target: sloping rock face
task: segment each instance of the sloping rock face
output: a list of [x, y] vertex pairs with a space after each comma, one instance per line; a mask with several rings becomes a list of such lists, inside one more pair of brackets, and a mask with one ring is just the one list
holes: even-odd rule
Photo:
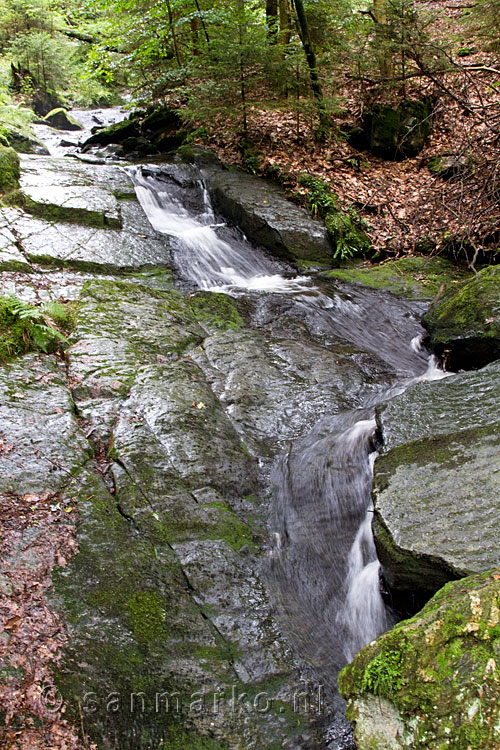
[[435, 382], [417, 384], [379, 409], [377, 417], [384, 448], [375, 465], [373, 492], [375, 511], [373, 526], [378, 553], [387, 582], [397, 600], [408, 604], [410, 610], [426, 599], [448, 580], [470, 573], [481, 571], [500, 564], [498, 502], [500, 480], [496, 458], [500, 444], [500, 362], [495, 362], [479, 371], [460, 374]]
[[264, 247], [277, 256], [295, 262], [309, 262], [333, 265], [333, 249], [323, 223], [311, 217], [305, 209], [290, 202], [279, 187], [236, 169], [227, 171], [215, 169], [207, 172], [209, 191], [216, 206], [227, 220], [240, 227], [250, 240]]
[[341, 674], [339, 680], [341, 692], [348, 702], [348, 715], [355, 727], [355, 736], [358, 750], [463, 750], [496, 750], [500, 743], [500, 691], [498, 642], [500, 631], [500, 573], [495, 570], [447, 584], [414, 618], [401, 623], [362, 650]]
[[[257, 550], [258, 528], [249, 523], [255, 512], [252, 497], [256, 490], [256, 467], [188, 352], [203, 339], [203, 331], [179, 294], [156, 292], [132, 284], [94, 281], [83, 292], [74, 344], [69, 352], [69, 376], [78, 411], [99, 455], [106, 447], [102, 476], [94, 477], [86, 489], [79, 525], [80, 553], [60, 576], [55, 588], [65, 612], [69, 615], [70, 657], [60, 674], [59, 686], [72, 707], [83, 700], [88, 710], [85, 720], [92, 737], [104, 736], [104, 745], [135, 748], [158, 747], [164, 741], [184, 747], [199, 747], [189, 730], [207, 732], [225, 747], [251, 747], [279, 741], [285, 726], [279, 710], [291, 688], [287, 649], [271, 616], [269, 604], [258, 573]], [[276, 707], [265, 716], [246, 716], [248, 695], [272, 689]], [[119, 706], [114, 714], [105, 709], [111, 693]], [[86, 667], [78, 681], [80, 655], [85, 654]], [[233, 718], [229, 705], [234, 687], [237, 696]], [[139, 701], [131, 722], [130, 697]], [[171, 704], [180, 700], [182, 718]], [[245, 603], [252, 599], [251, 617]], [[222, 705], [214, 711], [214, 699]]]
[[423, 323], [430, 333], [430, 345], [450, 370], [468, 369], [480, 367], [500, 357], [500, 266], [492, 266], [482, 270], [469, 282], [457, 290], [446, 295], [433, 304], [423, 319]]

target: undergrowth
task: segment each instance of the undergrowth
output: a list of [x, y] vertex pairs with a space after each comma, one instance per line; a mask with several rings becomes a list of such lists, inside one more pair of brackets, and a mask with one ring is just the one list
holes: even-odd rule
[[306, 189], [305, 192], [299, 191], [305, 198], [309, 209], [313, 214], [324, 219], [327, 230], [335, 248], [333, 254], [335, 259], [346, 260], [358, 256], [363, 256], [370, 250], [370, 242], [365, 230], [367, 226], [366, 222], [352, 209], [341, 209], [338, 205], [338, 199], [323, 180], [308, 174], [301, 174], [298, 180], [299, 186]]
[[54, 352], [63, 347], [67, 342], [66, 335], [74, 328], [75, 310], [74, 306], [70, 303], [49, 302], [40, 307], [35, 306], [22, 301], [14, 296], [0, 297], [0, 361], [4, 362], [29, 351]]

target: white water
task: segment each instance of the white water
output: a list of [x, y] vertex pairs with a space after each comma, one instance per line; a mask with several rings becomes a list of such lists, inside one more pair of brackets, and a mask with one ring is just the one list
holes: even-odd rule
[[184, 206], [181, 198], [172, 190], [158, 190], [158, 181], [142, 174], [139, 170], [131, 170], [138, 198], [151, 224], [158, 232], [179, 241], [177, 257], [180, 272], [194, 282], [202, 289], [232, 293], [241, 290], [293, 293], [307, 291], [311, 281], [306, 277], [286, 277], [276, 272], [277, 264], [243, 238], [234, 236], [231, 244], [219, 236], [218, 231], [226, 225], [217, 223], [213, 211], [207, 191], [200, 181], [199, 185], [203, 209], [195, 216]]

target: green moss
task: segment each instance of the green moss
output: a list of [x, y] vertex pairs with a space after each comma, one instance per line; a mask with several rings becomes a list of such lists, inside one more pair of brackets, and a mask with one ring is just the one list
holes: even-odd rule
[[251, 530], [225, 502], [213, 502], [207, 507], [214, 508], [213, 517], [208, 521], [204, 516], [198, 517], [192, 514], [188, 517], [179, 513], [170, 513], [166, 519], [157, 518], [153, 528], [153, 534], [156, 541], [168, 544], [186, 539], [208, 539], [224, 541], [235, 550], [239, 550], [246, 545], [252, 548], [256, 548]]
[[221, 293], [204, 292], [200, 292], [193, 295], [188, 298], [188, 305], [193, 312], [197, 320], [205, 327], [210, 330], [222, 330], [237, 329], [242, 327], [244, 322], [233, 299], [229, 296]]
[[443, 288], [452, 288], [463, 281], [471, 278], [471, 274], [456, 267], [451, 262], [441, 258], [407, 257], [367, 267], [351, 267], [333, 270], [320, 274], [325, 278], [334, 278], [351, 283], [355, 283], [372, 288], [383, 289], [405, 297], [420, 299], [433, 299]]
[[164, 634], [166, 615], [163, 601], [155, 590], [137, 592], [128, 600], [128, 605], [130, 625], [137, 640], [142, 643], [150, 644], [162, 638]]
[[471, 280], [456, 291], [452, 292], [435, 303], [424, 318], [424, 322], [432, 334], [434, 343], [447, 342], [452, 337], [462, 336], [469, 332], [476, 332], [484, 337], [495, 338], [500, 337], [500, 266], [492, 266], [482, 270]]
[[53, 223], [63, 222], [68, 223], [76, 223], [83, 226], [111, 229], [122, 229], [122, 222], [120, 218], [107, 216], [103, 211], [67, 206], [35, 201], [20, 190], [16, 190], [8, 196], [9, 203], [20, 207], [37, 218]]
[[20, 162], [17, 153], [11, 148], [0, 145], [0, 194], [8, 193], [18, 188], [19, 187], [20, 167]]
[[495, 653], [500, 614], [498, 607], [500, 587], [498, 570], [487, 572], [447, 584], [428, 603], [421, 612], [380, 637], [375, 642], [364, 648], [342, 672], [339, 678], [340, 691], [349, 701], [348, 715], [358, 720], [357, 703], [366, 694], [383, 697], [391, 702], [403, 721], [413, 750], [437, 750], [444, 746], [462, 750], [472, 747], [494, 750], [498, 747], [498, 703], [500, 688], [498, 673], [500, 663]]
[[132, 189], [128, 191], [126, 190], [118, 190], [112, 191], [113, 196], [119, 201], [123, 201], [136, 202], [138, 201], [136, 193]]
[[161, 746], [161, 750], [197, 750], [228, 750], [229, 746], [226, 743], [194, 731], [190, 731], [183, 727], [176, 728], [171, 726], [168, 731], [168, 736], [163, 742]]
[[363, 674], [360, 689], [378, 695], [389, 698], [399, 691], [403, 683], [403, 674], [404, 654], [406, 643], [401, 648], [393, 649], [381, 650], [374, 659], [370, 661]]

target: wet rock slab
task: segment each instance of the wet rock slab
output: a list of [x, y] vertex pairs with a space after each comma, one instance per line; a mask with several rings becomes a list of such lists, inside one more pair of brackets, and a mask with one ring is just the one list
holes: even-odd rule
[[309, 261], [332, 265], [333, 248], [329, 241], [327, 232], [322, 222], [312, 218], [305, 209], [294, 204], [286, 198], [282, 189], [271, 183], [238, 170], [225, 171], [214, 169], [207, 172], [209, 190], [216, 206], [227, 219], [241, 228], [250, 240], [262, 246], [279, 257], [294, 261]]
[[[259, 492], [256, 460], [251, 457], [191, 355], [207, 335], [182, 296], [129, 283], [92, 280], [83, 290], [73, 342], [68, 354], [69, 380], [82, 426], [98, 457], [98, 471], [82, 477], [79, 533], [80, 552], [59, 576], [56, 585], [57, 600], [68, 621], [71, 642], [59, 675], [59, 684], [73, 715], [88, 692], [94, 695], [96, 711], [84, 713], [85, 730], [104, 745], [137, 748], [160, 748], [165, 741], [186, 748], [197, 746], [196, 732], [207, 736], [208, 747], [261, 747], [284, 742], [288, 748], [315, 747], [309, 731], [309, 717], [290, 713], [286, 702], [292, 695], [300, 674], [275, 621], [259, 572], [264, 518], [258, 516], [255, 494]], [[155, 695], [176, 692], [187, 709], [193, 694], [212, 705], [214, 692], [221, 694], [222, 708], [218, 711], [192, 711], [179, 717], [155, 710]], [[257, 715], [252, 709], [253, 696], [263, 691], [272, 699], [273, 708]], [[130, 717], [130, 694], [144, 693], [145, 711]], [[105, 697], [117, 692], [122, 703], [115, 713], [106, 711]], [[231, 711], [229, 703], [233, 690], [246, 696]]]
[[147, 237], [141, 233], [122, 230], [94, 228], [72, 223], [54, 223], [24, 215], [14, 224], [14, 229], [30, 262], [46, 266], [66, 267], [81, 270], [93, 270], [97, 272], [113, 272], [128, 271], [170, 265], [170, 254], [164, 243], [156, 238], [152, 229]]
[[74, 415], [72, 398], [66, 383], [65, 369], [56, 357], [32, 354], [19, 359], [14, 363], [0, 368], [0, 439], [2, 447], [0, 454], [0, 492], [20, 494], [49, 492], [56, 493], [77, 475], [90, 458], [91, 450], [83, 436]]
[[384, 444], [383, 454], [375, 462], [374, 491], [375, 513], [373, 527], [379, 556], [389, 585], [397, 596], [429, 595], [451, 578], [481, 571], [500, 564], [498, 500], [500, 489], [498, 454], [500, 447], [500, 363], [496, 362], [478, 371], [456, 375], [437, 382], [423, 383], [414, 386], [379, 410], [378, 421]]

